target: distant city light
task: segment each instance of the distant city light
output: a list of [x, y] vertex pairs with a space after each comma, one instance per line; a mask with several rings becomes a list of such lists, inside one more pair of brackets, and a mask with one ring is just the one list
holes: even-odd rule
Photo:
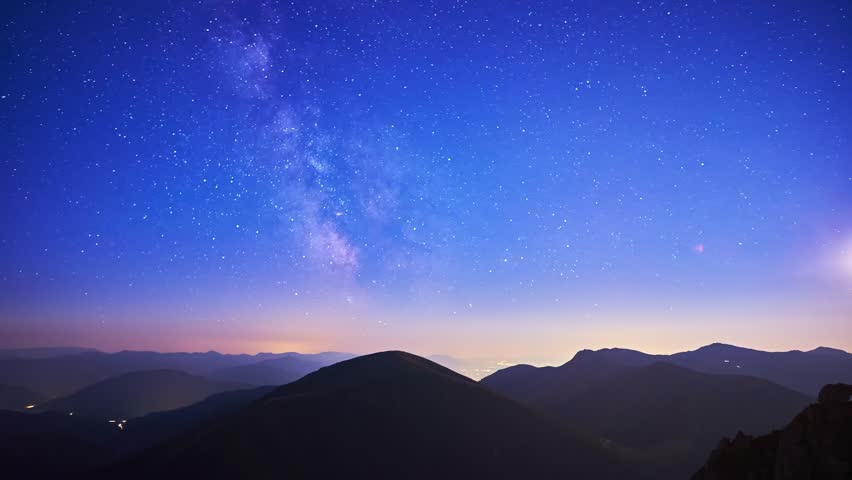
[[32, 409], [37, 405], [32, 404], [34, 405], [28, 405], [24, 408], [28, 409]]

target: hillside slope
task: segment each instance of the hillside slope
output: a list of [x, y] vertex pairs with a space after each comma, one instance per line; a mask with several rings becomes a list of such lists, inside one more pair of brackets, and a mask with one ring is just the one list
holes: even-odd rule
[[110, 378], [86, 387], [72, 395], [49, 401], [36, 407], [36, 411], [55, 411], [106, 419], [128, 419], [159, 411], [169, 410], [186, 406], [199, 401], [213, 394], [246, 387], [240, 384], [221, 382], [175, 370], [150, 370], [129, 373]]
[[420, 357], [401, 352], [385, 352], [356, 358], [327, 367], [273, 391], [238, 415], [156, 448], [119, 467], [122, 473], [138, 478], [194, 476], [208, 478], [345, 478], [635, 478], [642, 475], [600, 445], [563, 428], [550, 419], [494, 393], [463, 376]]

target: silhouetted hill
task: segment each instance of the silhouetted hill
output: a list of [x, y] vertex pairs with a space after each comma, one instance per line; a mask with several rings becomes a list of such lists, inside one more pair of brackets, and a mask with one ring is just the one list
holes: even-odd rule
[[[852, 383], [852, 354], [840, 350], [822, 347], [810, 351], [768, 352], [715, 343], [695, 350], [668, 355], [653, 355], [631, 350], [614, 348], [594, 351], [588, 350], [580, 351], [578, 355], [593, 355], [601, 362], [606, 361], [609, 366], [643, 366], [658, 362], [670, 363], [703, 373], [745, 375], [762, 378], [814, 398], [822, 385], [839, 382]], [[509, 379], [517, 374], [510, 367], [483, 378], [483, 382], [495, 385], [504, 383], [538, 381], [532, 378], [545, 378], [549, 375], [559, 375], [545, 367], [536, 372], [530, 371], [514, 380]], [[513, 397], [520, 398], [522, 393], [514, 393]], [[524, 386], [518, 385], [518, 389], [525, 390]], [[511, 389], [508, 384], [501, 389]]]
[[254, 385], [280, 385], [292, 382], [322, 367], [344, 360], [352, 358], [352, 354], [347, 354], [335, 352], [327, 352], [318, 354], [288, 354], [284, 356], [247, 365], [229, 367], [213, 372], [209, 376], [217, 379], [244, 383]]
[[579, 353], [584, 353], [587, 355], [592, 355], [592, 358], [600, 358], [614, 364], [629, 367], [637, 367], [650, 365], [655, 363], [668, 361], [667, 355], [653, 355], [634, 350], [618, 348], [606, 348], [595, 351], [589, 350], [584, 350]]
[[708, 373], [749, 375], [766, 379], [778, 384], [816, 398], [817, 393], [824, 384], [837, 382], [852, 383], [852, 355], [842, 355], [843, 351], [822, 347], [811, 351], [767, 352], [717, 343], [693, 351], [678, 353], [670, 356], [668, 361], [695, 370]]
[[180, 433], [187, 432], [200, 426], [206, 421], [215, 418], [221, 419], [239, 412], [254, 401], [270, 393], [276, 387], [268, 386], [230, 391], [214, 394], [194, 404], [173, 410], [154, 412], [141, 417], [130, 420], [125, 427], [127, 442], [127, 448], [136, 449], [147, 447]]
[[205, 375], [228, 367], [251, 364], [283, 356], [288, 354], [224, 355], [216, 352], [196, 353], [168, 353], [124, 351], [118, 353], [86, 352], [47, 358], [26, 358], [13, 356], [0, 358], [0, 384], [16, 385], [41, 393], [50, 398], [68, 395], [86, 386], [111, 377], [135, 371], [162, 369], [179, 370], [198, 375]]
[[[486, 378], [481, 382], [491, 388], [547, 412], [636, 456], [657, 462], [659, 477], [682, 478], [695, 470], [702, 458], [721, 436], [730, 435], [740, 429], [763, 432], [779, 427], [791, 416], [810, 402], [806, 396], [758, 378], [735, 375], [710, 375], [670, 364], [658, 362], [632, 368], [614, 363], [609, 352], [582, 351], [562, 367], [536, 369], [524, 368]], [[629, 353], [634, 365], [641, 365], [646, 359]], [[533, 377], [533, 381], [525, 381], [523, 377]]]
[[824, 347], [818, 347], [805, 353], [813, 354], [824, 355], [832, 356], [838, 358], [847, 358], [852, 357], [852, 354], [842, 350], [832, 348]]
[[84, 353], [98, 352], [98, 350], [90, 348], [74, 347], [36, 347], [34, 348], [4, 349], [0, 349], [0, 357], [38, 358], [49, 358]]
[[704, 466], [692, 476], [692, 480], [793, 480], [797, 479], [846, 480], [852, 478], [852, 402], [848, 402], [849, 392], [844, 401], [823, 401], [809, 406], [794, 418], [792, 422], [784, 428], [766, 435], [756, 437], [739, 432], [732, 440], [724, 438], [713, 451]]
[[50, 479], [57, 478], [74, 478], [89, 479], [95, 471], [167, 439], [192, 430], [213, 418], [225, 418], [243, 409], [255, 400], [270, 392], [275, 387], [261, 387], [251, 389], [230, 391], [212, 395], [197, 403], [178, 409], [150, 414], [127, 421], [123, 430], [103, 419], [55, 412], [25, 414], [0, 410], [0, 471], [4, 478]]
[[127, 419], [158, 411], [169, 410], [189, 405], [216, 393], [243, 388], [241, 384], [221, 382], [175, 370], [149, 370], [124, 374], [90, 385], [69, 396], [49, 401], [36, 407], [36, 411], [55, 411], [106, 419]]
[[0, 385], [0, 410], [10, 410], [23, 411], [29, 405], [39, 404], [45, 400], [44, 396], [25, 388], [21, 387], [6, 385]]
[[577, 353], [572, 360], [559, 367], [535, 367], [527, 365], [520, 365], [501, 370], [481, 380], [482, 383], [508, 397], [534, 405], [553, 399], [562, 399], [601, 384], [608, 378], [628, 367], [609, 360], [605, 355], [588, 350], [584, 350]]
[[792, 415], [808, 404], [809, 399], [803, 395], [758, 378], [734, 375], [714, 375], [704, 374], [666, 363], [656, 363], [645, 367], [636, 367], [611, 378], [605, 383], [560, 403], [551, 402], [542, 407], [576, 426], [590, 432], [599, 432], [604, 438], [659, 460], [661, 465], [670, 465], [672, 473], [681, 478], [691, 472], [722, 435], [729, 435], [741, 429], [763, 433], [779, 427]]
[[87, 479], [92, 470], [118, 459], [114, 446], [122, 441], [122, 432], [112, 424], [80, 416], [55, 413], [34, 414], [6, 411], [0, 411], [0, 475], [7, 479]]
[[195, 432], [151, 450], [112, 471], [136, 478], [164, 477], [227, 478], [634, 478], [638, 475], [606, 449], [559, 426], [556, 422], [497, 394], [460, 375], [423, 358], [401, 352], [384, 352], [341, 362], [308, 375], [297, 381], [278, 388], [232, 418], [213, 422]]

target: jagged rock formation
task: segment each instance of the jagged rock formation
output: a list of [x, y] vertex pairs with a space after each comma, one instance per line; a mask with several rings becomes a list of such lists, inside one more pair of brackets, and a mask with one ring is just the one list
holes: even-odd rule
[[732, 440], [723, 439], [710, 456], [706, 464], [691, 479], [698, 480], [852, 480], [852, 404], [849, 400], [850, 385], [834, 384], [825, 386], [820, 393], [820, 403], [811, 405], [802, 412], [785, 428], [760, 437], [754, 437], [740, 433]]
[[820, 403], [837, 402], [848, 402], [852, 396], [852, 385], [840, 383], [830, 384], [826, 385], [820, 390], [818, 398]]

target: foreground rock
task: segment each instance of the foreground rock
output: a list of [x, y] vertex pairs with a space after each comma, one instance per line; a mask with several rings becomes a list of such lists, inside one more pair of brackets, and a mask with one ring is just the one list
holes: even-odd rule
[[818, 398], [820, 403], [841, 402], [848, 402], [852, 396], [852, 385], [840, 383], [826, 385], [820, 390]]
[[710, 456], [706, 464], [691, 479], [696, 480], [841, 480], [852, 479], [852, 402], [848, 402], [852, 385], [834, 384], [822, 388], [819, 403], [811, 405], [794, 418], [792, 423], [782, 430], [758, 437], [754, 437], [740, 433], [732, 440], [723, 439]]

